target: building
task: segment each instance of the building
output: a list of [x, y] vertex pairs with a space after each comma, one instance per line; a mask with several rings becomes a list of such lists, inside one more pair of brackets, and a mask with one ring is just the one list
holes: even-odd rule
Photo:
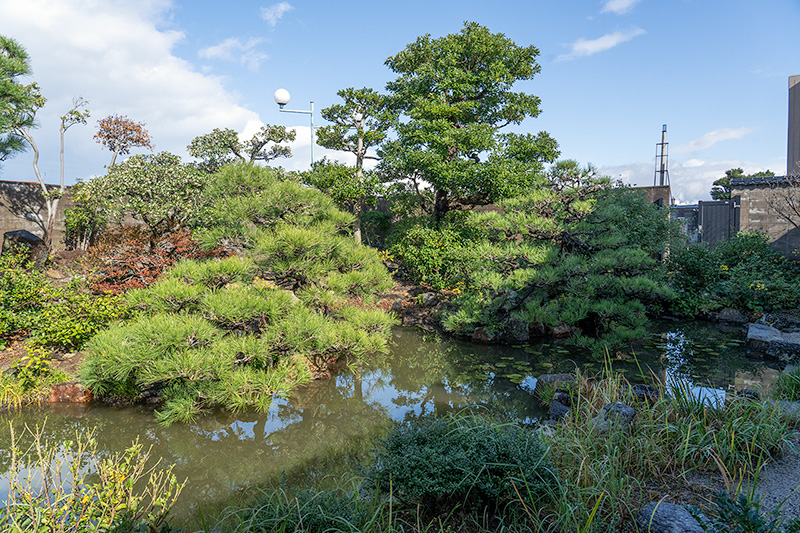
[[796, 175], [800, 174], [800, 75], [789, 76], [789, 108], [788, 131], [787, 162], [787, 170], [786, 175]]
[[800, 261], [800, 203], [800, 175], [753, 178], [735, 178], [731, 180], [731, 193], [734, 198], [738, 197], [739, 231], [752, 233], [756, 232], [766, 234], [772, 243], [773, 248], [789, 258]]

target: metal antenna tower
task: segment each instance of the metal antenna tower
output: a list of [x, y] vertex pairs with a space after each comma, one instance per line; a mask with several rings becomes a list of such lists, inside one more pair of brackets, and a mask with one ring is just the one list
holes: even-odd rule
[[654, 186], [662, 186], [669, 185], [668, 160], [668, 144], [666, 140], [667, 126], [665, 123], [662, 128], [662, 141], [656, 145], [656, 154], [655, 167]]

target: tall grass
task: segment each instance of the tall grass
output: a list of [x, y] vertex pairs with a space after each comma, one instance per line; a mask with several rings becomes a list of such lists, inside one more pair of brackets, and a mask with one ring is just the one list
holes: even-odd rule
[[[714, 406], [694, 393], [685, 384], [668, 387], [656, 382], [661, 392], [660, 399], [651, 405], [636, 399], [629, 384], [619, 375], [608, 375], [595, 382], [581, 376], [572, 416], [544, 440], [550, 447], [550, 459], [571, 489], [564, 491], [571, 499], [559, 504], [562, 508], [561, 515], [569, 508], [573, 513], [588, 519], [597, 501], [603, 499], [597, 520], [608, 528], [632, 523], [638, 509], [652, 499], [660, 499], [666, 492], [689, 491], [687, 476], [694, 472], [719, 472], [731, 487], [740, 487], [743, 481], [757, 474], [765, 460], [778, 456], [791, 439], [791, 429], [775, 405], [741, 398], [729, 399], [724, 405]], [[629, 427], [612, 426], [606, 434], [598, 434], [590, 422], [608, 402], [621, 401], [636, 407], [635, 420]]]

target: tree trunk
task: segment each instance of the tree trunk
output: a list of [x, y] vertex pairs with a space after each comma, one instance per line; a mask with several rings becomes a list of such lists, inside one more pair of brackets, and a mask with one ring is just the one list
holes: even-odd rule
[[434, 209], [434, 222], [436, 227], [438, 228], [441, 221], [444, 216], [449, 210], [449, 198], [446, 190], [437, 189], [435, 194]]
[[52, 251], [53, 246], [52, 245], [54, 226], [58, 207], [60, 200], [60, 196], [53, 198], [46, 198], [48, 216], [45, 233], [45, 244], [48, 250]]
[[354, 239], [357, 244], [362, 244], [361, 217], [362, 211], [361, 198], [354, 199], [353, 206], [354, 221], [353, 225]]

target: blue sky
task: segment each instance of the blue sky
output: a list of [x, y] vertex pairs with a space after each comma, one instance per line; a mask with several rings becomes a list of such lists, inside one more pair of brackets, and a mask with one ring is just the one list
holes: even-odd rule
[[[35, 134], [42, 153], [40, 164], [49, 183], [58, 181], [58, 118], [78, 95], [89, 101], [92, 117], [87, 125], [67, 131], [66, 182], [103, 173], [111, 155], [92, 140], [97, 120], [115, 112], [146, 123], [157, 149], [182, 154], [193, 137], [224, 126], [248, 134], [264, 122], [298, 127], [293, 158], [279, 162], [288, 169], [306, 169], [310, 160], [308, 116], [279, 113], [271, 95], [280, 86], [292, 92], [289, 108], [306, 110], [314, 99], [317, 125], [324, 124], [318, 110], [337, 102], [336, 90], [349, 86], [382, 89], [394, 76], [383, 62], [425, 32], [435, 37], [460, 31], [464, 20], [476, 21], [522, 45], [539, 48], [540, 75], [518, 87], [542, 99], [542, 115], [519, 126], [518, 131], [547, 131], [560, 142], [562, 157], [595, 164], [603, 173], [643, 186], [653, 182], [655, 151], [663, 124], [667, 123], [673, 196], [682, 203], [707, 199], [712, 182], [730, 168], [741, 167], [750, 172], [768, 168], [781, 175], [786, 169], [788, 76], [800, 73], [800, 0], [569, 0], [494, 1], [406, 0], [402, 2], [290, 0], [282, 2], [241, 0], [225, 3], [209, 0], [0, 0], [0, 34], [16, 38], [31, 54], [34, 77], [48, 99]], [[1, 179], [32, 181], [31, 154], [21, 154], [0, 168]], [[317, 146], [316, 158], [326, 153]]]

